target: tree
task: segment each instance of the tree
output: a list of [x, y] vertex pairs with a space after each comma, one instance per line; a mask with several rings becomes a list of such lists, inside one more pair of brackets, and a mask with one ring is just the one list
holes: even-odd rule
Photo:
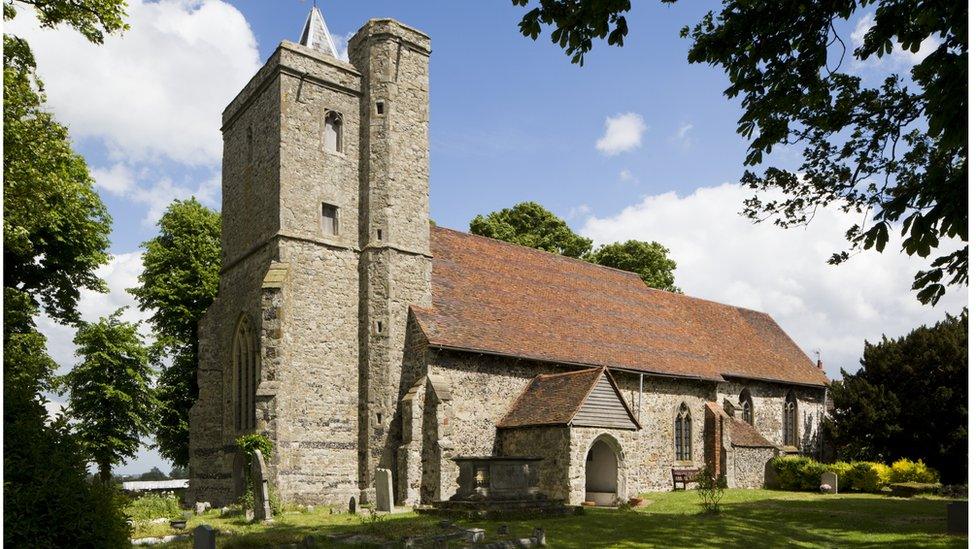
[[968, 311], [964, 310], [959, 317], [949, 317], [931, 327], [923, 326], [898, 339], [883, 338], [878, 344], [866, 343], [860, 369], [853, 374], [842, 371], [843, 380], [832, 384], [830, 392], [835, 404], [835, 411], [829, 425], [838, 452], [843, 458], [893, 461], [900, 458], [921, 459], [939, 471], [945, 483], [965, 483], [967, 478], [967, 413]]
[[[52, 115], [44, 110], [43, 85], [36, 76], [36, 63], [26, 40], [4, 33], [4, 286], [26, 293], [36, 303], [42, 303], [47, 314], [58, 321], [77, 322], [77, 304], [81, 289], [104, 291], [104, 283], [95, 275], [95, 269], [106, 262], [110, 217], [95, 191], [84, 159], [72, 151], [67, 129], [55, 121]], [[42, 24], [49, 27], [64, 23], [74, 27], [91, 40], [100, 44], [104, 33], [123, 30], [124, 1], [120, 0], [42, 0], [20, 2], [35, 7]], [[16, 17], [16, 10], [11, 2], [4, 2], [4, 20]]]
[[77, 355], [83, 358], [65, 377], [65, 384], [69, 394], [69, 411], [72, 418], [77, 421], [76, 431], [88, 455], [98, 467], [101, 480], [107, 483], [111, 478], [111, 467], [125, 459], [134, 457], [140, 445], [140, 438], [153, 432], [153, 420], [156, 409], [156, 399], [151, 387], [152, 369], [136, 323], [122, 322], [120, 310], [94, 323], [82, 323], [73, 342], [78, 346]]
[[491, 213], [486, 216], [478, 215], [470, 223], [471, 233], [579, 259], [591, 250], [592, 240], [578, 235], [561, 219], [535, 202], [522, 202], [512, 207]]
[[139, 475], [138, 480], [143, 481], [153, 481], [166, 480], [170, 478], [157, 467], [153, 467], [150, 471], [143, 473]]
[[189, 472], [187, 467], [180, 466], [175, 464], [169, 473], [169, 478], [174, 479], [185, 479], [189, 477]]
[[588, 256], [589, 261], [602, 265], [636, 273], [644, 280], [645, 284], [649, 287], [680, 293], [680, 289], [674, 284], [674, 271], [676, 267], [676, 262], [668, 257], [669, 250], [657, 242], [646, 242], [634, 240], [623, 241], [604, 245]]
[[[720, 14], [709, 11], [695, 27], [682, 29], [681, 34], [692, 39], [688, 62], [721, 66], [731, 82], [724, 95], [740, 99], [743, 110], [737, 132], [751, 141], [744, 164], [758, 167], [775, 145], [803, 146], [803, 161], [796, 170], [768, 167], [761, 176], [747, 168], [740, 182], [757, 193], [745, 202], [744, 215], [757, 222], [769, 219], [781, 227], [792, 227], [809, 223], [819, 209], [831, 207], [864, 214], [864, 221], [845, 232], [852, 248], [884, 250], [894, 229], [900, 228], [902, 252], [926, 258], [947, 239], [966, 243], [960, 250], [942, 249], [926, 269], [917, 273], [913, 287], [922, 303], [937, 303], [949, 285], [968, 284], [967, 6], [965, 2], [898, 0], [763, 2], [724, 0]], [[605, 39], [612, 45], [622, 45], [628, 30], [625, 17], [631, 2], [624, 0], [543, 0], [523, 17], [519, 30], [528, 37], [537, 38], [543, 24], [556, 26], [550, 37], [580, 66], [594, 39]], [[857, 60], [889, 56], [897, 49], [919, 52], [922, 42], [932, 36], [939, 45], [911, 70], [910, 82], [898, 74], [889, 75], [880, 86], [865, 86], [860, 77], [840, 71], [850, 49], [836, 29], [838, 23], [873, 10], [873, 22], [862, 43], [850, 53]], [[851, 257], [846, 249], [832, 255], [828, 262], [838, 264]], [[526, 6], [529, 0], [512, 0], [515, 5]]]
[[71, 433], [67, 418], [63, 415], [53, 421], [48, 418], [45, 401], [29, 388], [4, 385], [4, 413], [4, 480], [3, 495], [4, 547], [124, 547], [129, 545], [129, 529], [114, 487], [89, 481], [86, 461], [79, 441]]
[[[159, 420], [155, 436], [161, 455], [179, 465], [186, 466], [189, 461], [189, 442], [188, 425], [189, 411], [197, 395], [195, 376], [198, 359], [197, 324], [216, 295], [218, 285], [221, 253], [219, 214], [192, 199], [172, 202], [159, 221], [159, 235], [144, 244], [143, 271], [139, 278], [140, 286], [129, 290], [136, 298], [142, 311], [151, 311], [150, 323], [157, 341], [154, 350], [154, 361], [162, 368], [156, 387], [160, 403]], [[170, 365], [163, 365], [164, 358], [170, 358]]]
[[485, 216], [478, 215], [470, 223], [471, 233], [520, 245], [539, 249], [590, 262], [639, 274], [647, 286], [675, 292], [681, 292], [674, 284], [674, 270], [677, 264], [667, 257], [668, 249], [656, 242], [645, 242], [633, 240], [609, 244], [592, 251], [592, 241], [573, 232], [566, 222], [537, 203], [523, 202]]

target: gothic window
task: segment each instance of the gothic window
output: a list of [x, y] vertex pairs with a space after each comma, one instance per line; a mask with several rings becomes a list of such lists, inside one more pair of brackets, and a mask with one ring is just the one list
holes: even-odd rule
[[751, 394], [748, 389], [744, 389], [740, 394], [739, 400], [742, 411], [742, 419], [749, 424], [754, 424], [754, 409]]
[[342, 116], [334, 111], [330, 111], [326, 113], [325, 122], [324, 137], [326, 150], [330, 152], [342, 152]]
[[686, 404], [682, 403], [679, 408], [674, 421], [675, 459], [678, 461], [691, 461], [691, 416], [690, 411]]
[[784, 407], [784, 445], [793, 446], [799, 446], [798, 441], [798, 431], [797, 402], [795, 396], [792, 391], [787, 395]]
[[256, 343], [254, 339], [254, 333], [247, 318], [242, 316], [234, 337], [232, 354], [234, 374], [235, 428], [238, 432], [255, 428], [255, 395], [258, 376], [257, 371], [257, 362]]

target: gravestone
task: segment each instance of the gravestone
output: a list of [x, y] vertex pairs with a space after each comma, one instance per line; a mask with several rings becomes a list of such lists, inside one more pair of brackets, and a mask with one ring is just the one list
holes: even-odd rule
[[209, 502], [195, 502], [195, 515], [199, 515], [203, 514], [212, 507]]
[[968, 531], [968, 501], [952, 501], [947, 504], [947, 532], [950, 534], [960, 534], [965, 535]]
[[270, 502], [268, 482], [268, 473], [262, 452], [256, 448], [253, 452], [252, 467], [252, 478], [254, 493], [254, 518], [258, 521], [267, 521], [272, 519], [272, 513], [270, 507]]
[[480, 528], [469, 528], [464, 530], [464, 539], [471, 543], [480, 543], [484, 542], [485, 538], [485, 530]]
[[390, 469], [377, 468], [375, 477], [376, 499], [376, 510], [383, 512], [393, 512], [393, 498], [392, 475]]
[[825, 493], [836, 494], [838, 493], [838, 475], [834, 472], [829, 471], [822, 474], [821, 479], [821, 486], [828, 486], [831, 488], [829, 490], [825, 490]]
[[358, 502], [356, 497], [352, 496], [349, 501], [348, 508], [348, 513], [354, 514], [358, 512]]
[[216, 549], [216, 533], [210, 525], [200, 525], [194, 529], [193, 536], [193, 549]]

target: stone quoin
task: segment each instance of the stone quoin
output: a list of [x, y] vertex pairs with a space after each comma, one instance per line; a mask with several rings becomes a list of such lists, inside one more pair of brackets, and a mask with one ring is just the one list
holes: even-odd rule
[[198, 397], [190, 413], [190, 482], [187, 499], [225, 505], [242, 495], [245, 460], [236, 453], [235, 438], [252, 432], [266, 435], [275, 449], [266, 462], [268, 480], [285, 503], [351, 505], [376, 501], [376, 469], [391, 476], [395, 503], [409, 505], [447, 500], [458, 491], [458, 457], [483, 456], [538, 458], [538, 488], [551, 499], [612, 504], [645, 491], [672, 489], [672, 470], [713, 469], [735, 487], [761, 487], [767, 460], [782, 453], [818, 453], [827, 379], [768, 314], [645, 287], [638, 275], [434, 226], [429, 220], [429, 36], [393, 19], [370, 19], [348, 42], [348, 62], [338, 58], [322, 14], [313, 6], [299, 44], [284, 40], [223, 112], [222, 263], [218, 295], [199, 324]]

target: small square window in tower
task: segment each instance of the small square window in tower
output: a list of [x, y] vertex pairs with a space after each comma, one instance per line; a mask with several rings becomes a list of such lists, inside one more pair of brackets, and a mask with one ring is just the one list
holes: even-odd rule
[[333, 111], [329, 111], [326, 115], [324, 133], [324, 142], [326, 151], [342, 153], [342, 120], [341, 115]]
[[322, 203], [321, 218], [321, 226], [322, 232], [326, 235], [337, 235], [339, 232], [339, 214], [338, 207], [327, 203]]

